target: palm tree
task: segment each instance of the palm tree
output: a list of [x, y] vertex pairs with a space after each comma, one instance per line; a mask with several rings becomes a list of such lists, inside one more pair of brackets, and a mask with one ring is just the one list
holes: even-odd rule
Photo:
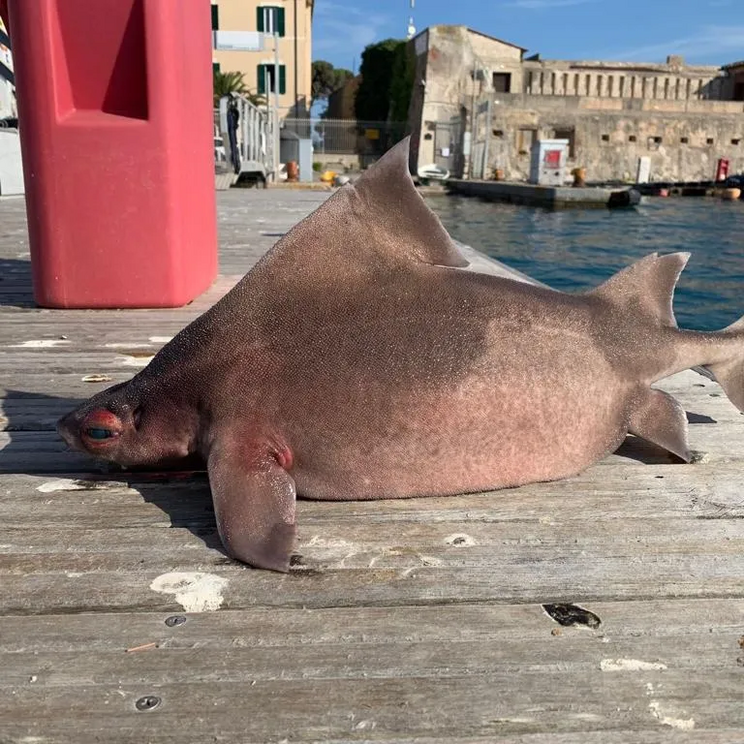
[[246, 86], [241, 72], [226, 72], [214, 71], [213, 76], [213, 84], [214, 102], [215, 108], [218, 107], [220, 99], [225, 96], [231, 94], [235, 94], [243, 96], [250, 102], [257, 106], [265, 105], [266, 101], [264, 96], [250, 91]]

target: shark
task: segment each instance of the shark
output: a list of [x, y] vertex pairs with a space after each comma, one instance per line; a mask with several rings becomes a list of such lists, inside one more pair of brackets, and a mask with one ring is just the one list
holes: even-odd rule
[[350, 500], [426, 497], [496, 490], [572, 477], [615, 450], [630, 432], [689, 462], [686, 412], [673, 397], [652, 385], [684, 369], [706, 365], [736, 407], [744, 411], [744, 320], [716, 333], [679, 329], [673, 313], [673, 292], [689, 253], [649, 254], [591, 290], [570, 293], [474, 271], [415, 187], [409, 171], [409, 139], [405, 139], [283, 236], [229, 293], [180, 332], [132, 379], [93, 396], [58, 422], [58, 433], [71, 447], [125, 467], [175, 465], [196, 459], [207, 468], [219, 535], [229, 556], [257, 568], [287, 572], [296, 541], [296, 499]]

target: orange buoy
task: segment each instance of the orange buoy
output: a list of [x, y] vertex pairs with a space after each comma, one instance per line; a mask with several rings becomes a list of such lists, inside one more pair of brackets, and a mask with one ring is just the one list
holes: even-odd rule
[[742, 192], [740, 188], [726, 188], [721, 193], [721, 199], [731, 201], [737, 200], [741, 198]]

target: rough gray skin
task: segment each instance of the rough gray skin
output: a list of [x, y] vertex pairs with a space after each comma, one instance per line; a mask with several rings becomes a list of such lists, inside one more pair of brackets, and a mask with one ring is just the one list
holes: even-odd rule
[[744, 325], [709, 334], [677, 330], [672, 311], [672, 293], [688, 255], [648, 256], [593, 291], [573, 295], [461, 270], [466, 264], [442, 226], [417, 193], [408, 174], [408, 141], [403, 141], [352, 186], [346, 186], [286, 235], [228, 295], [174, 338], [134, 379], [97, 395], [60, 421], [58, 431], [71, 446], [126, 466], [171, 463], [197, 455], [207, 463], [220, 535], [229, 554], [254, 566], [287, 571], [295, 537], [295, 494], [316, 499], [373, 499], [455, 494], [557, 479], [575, 474], [615, 449], [630, 431], [688, 460], [685, 412], [671, 396], [649, 388], [653, 382], [694, 365], [708, 364], [740, 410], [744, 404]]

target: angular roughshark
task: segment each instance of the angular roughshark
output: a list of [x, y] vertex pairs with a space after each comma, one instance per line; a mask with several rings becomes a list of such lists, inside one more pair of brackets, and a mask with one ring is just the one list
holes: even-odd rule
[[60, 420], [57, 430], [70, 446], [124, 466], [171, 464], [197, 456], [207, 465], [219, 532], [228, 554], [253, 566], [286, 571], [295, 544], [295, 495], [322, 500], [359, 500], [444, 495], [491, 490], [573, 476], [617, 448], [629, 431], [689, 461], [686, 413], [670, 394], [650, 388], [655, 381], [694, 366], [707, 364], [737, 408], [744, 411], [744, 321], [718, 333], [678, 330], [671, 307], [674, 287], [689, 254], [649, 255], [591, 291], [569, 294], [505, 278], [459, 270], [469, 265], [416, 190], [408, 171], [409, 140], [403, 140], [353, 184], [344, 187], [282, 238], [228, 294], [171, 340], [135, 378], [100, 393]]

